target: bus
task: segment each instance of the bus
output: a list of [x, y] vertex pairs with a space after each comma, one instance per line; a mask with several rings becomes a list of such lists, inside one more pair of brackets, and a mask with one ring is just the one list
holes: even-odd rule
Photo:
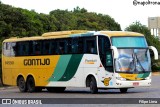
[[126, 93], [129, 88], [147, 86], [151, 86], [151, 61], [149, 49], [151, 49], [155, 60], [159, 59], [158, 58], [158, 53], [155, 47], [151, 46], [148, 46], [144, 35], [139, 33], [132, 32], [116, 31], [97, 31], [76, 30], [64, 31], [51, 32], [45, 33], [40, 36], [19, 38], [15, 37], [4, 40], [2, 44], [2, 76], [3, 84], [8, 85], [18, 86], [20, 92], [31, 92], [42, 91], [42, 89], [46, 89], [50, 92], [62, 92], [68, 87], [89, 87], [91, 93], [97, 93], [99, 89], [119, 89], [121, 93]]

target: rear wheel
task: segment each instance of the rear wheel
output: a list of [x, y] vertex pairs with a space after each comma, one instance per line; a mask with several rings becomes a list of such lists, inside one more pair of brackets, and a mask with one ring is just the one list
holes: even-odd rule
[[90, 90], [92, 94], [94, 94], [98, 92], [97, 84], [95, 78], [93, 77], [91, 77], [90, 86]]
[[36, 91], [35, 82], [33, 77], [29, 77], [27, 80], [27, 87], [29, 92], [35, 92]]
[[19, 77], [17, 81], [17, 85], [21, 93], [22, 92], [26, 92], [27, 90], [26, 83], [23, 77]]
[[120, 92], [123, 93], [127, 93], [128, 88], [120, 88]]

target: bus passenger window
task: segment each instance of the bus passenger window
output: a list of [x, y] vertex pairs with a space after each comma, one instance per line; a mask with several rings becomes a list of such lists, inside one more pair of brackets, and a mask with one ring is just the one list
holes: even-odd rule
[[72, 41], [72, 53], [77, 54], [78, 52], [78, 46], [77, 41], [78, 39], [77, 38], [73, 38]]
[[15, 42], [14, 42], [12, 43], [11, 44], [11, 49], [10, 51], [11, 53], [10, 52], [11, 56], [16, 56], [17, 48], [16, 50], [17, 46]]
[[86, 53], [91, 53], [92, 54], [96, 53], [96, 46], [94, 45], [96, 45], [94, 40], [87, 40], [86, 43]]
[[87, 37], [85, 41], [85, 53], [94, 54], [98, 53], [97, 52], [96, 41], [96, 37]]
[[83, 54], [84, 44], [83, 39], [79, 39], [78, 42], [78, 52], [76, 53]]
[[18, 55], [20, 56], [24, 56], [28, 55], [30, 49], [29, 48], [29, 42], [19, 42], [18, 45]]
[[64, 54], [65, 52], [65, 43], [63, 42], [59, 42], [59, 47], [58, 45], [59, 51], [58, 49], [59, 54]]
[[8, 41], [8, 43], [4, 43], [3, 48], [5, 57], [6, 56], [10, 56], [10, 51], [11, 45]]
[[57, 46], [57, 41], [55, 40], [51, 42], [50, 54], [53, 55], [57, 55], [58, 53], [57, 49], [58, 51]]
[[33, 44], [34, 51], [34, 55], [41, 55], [41, 41], [34, 41]]
[[49, 41], [45, 41], [43, 44], [43, 55], [49, 55], [50, 51], [49, 53], [50, 47], [50, 42]]
[[65, 44], [67, 51], [66, 53], [68, 54], [72, 54], [72, 43], [71, 39], [68, 39], [66, 45]]

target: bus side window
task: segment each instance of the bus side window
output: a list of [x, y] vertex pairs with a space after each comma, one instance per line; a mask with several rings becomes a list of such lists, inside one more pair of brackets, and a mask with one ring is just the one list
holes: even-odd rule
[[57, 40], [53, 40], [51, 41], [50, 54], [53, 55], [57, 55], [58, 54], [57, 47]]
[[24, 56], [28, 55], [29, 51], [29, 42], [25, 41], [27, 42], [20, 42], [19, 45], [20, 49], [18, 53], [20, 56]]
[[78, 39], [77, 38], [73, 38], [72, 41], [72, 52], [73, 54], [77, 54], [78, 52], [78, 42], [77, 44]]
[[97, 51], [96, 44], [96, 40], [92, 39], [94, 40], [86, 40], [86, 41], [85, 45], [86, 43], [85, 48], [85, 53], [97, 54], [95, 53], [97, 53], [96, 49]]
[[63, 54], [66, 53], [65, 50], [65, 41], [59, 41], [58, 46], [58, 52], [59, 54]]
[[72, 50], [72, 43], [71, 39], [67, 39], [69, 40], [66, 40], [66, 46], [65, 44], [67, 52], [65, 53], [69, 54], [72, 54], [73, 53]]
[[84, 43], [83, 38], [78, 38], [78, 52], [76, 53], [81, 54], [85, 53], [84, 52]]
[[16, 42], [12, 42], [11, 44], [10, 55], [12, 56], [16, 56], [17, 48]]
[[3, 48], [4, 52], [3, 50], [5, 56], [10, 56], [11, 43], [8, 42], [3, 44]]
[[50, 52], [50, 41], [44, 41], [43, 44], [43, 55], [49, 55], [50, 54], [49, 50]]
[[41, 49], [42, 51], [41, 44], [43, 42], [40, 41], [33, 41], [33, 45], [34, 55], [41, 55]]

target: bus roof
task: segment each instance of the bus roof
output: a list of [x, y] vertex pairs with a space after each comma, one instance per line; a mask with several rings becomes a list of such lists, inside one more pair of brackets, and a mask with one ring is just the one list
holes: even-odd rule
[[6, 39], [2, 42], [7, 42], [20, 41], [35, 40], [50, 39], [57, 38], [61, 38], [76, 37], [90, 36], [99, 35], [104, 35], [109, 37], [118, 36], [143, 36], [143, 34], [138, 33], [134, 32], [118, 31], [95, 31], [79, 30], [73, 30], [69, 31], [64, 31], [54, 32], [50, 32], [42, 34], [42, 36], [26, 37], [20, 38], [14, 37], [8, 38], [10, 39]]
[[143, 34], [134, 32], [122, 31], [100, 31], [100, 33], [106, 35], [110, 37], [115, 36], [143, 36]]

